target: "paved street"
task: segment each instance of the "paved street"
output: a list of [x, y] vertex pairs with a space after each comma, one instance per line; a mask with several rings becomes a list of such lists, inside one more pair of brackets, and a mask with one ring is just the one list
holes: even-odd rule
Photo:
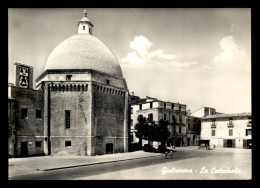
[[[219, 148], [212, 150], [199, 149], [196, 147], [187, 147], [183, 148], [176, 148], [176, 152], [174, 152], [174, 159], [166, 159], [164, 155], [156, 154], [157, 155], [146, 153], [147, 157], [140, 157], [139, 159], [123, 160], [116, 162], [112, 161], [98, 164], [81, 166], [77, 167], [46, 171], [40, 171], [22, 175], [15, 176], [11, 176], [9, 180], [87, 180], [101, 179], [110, 180], [120, 180], [151, 179], [160, 179], [164, 180], [179, 179], [251, 179], [251, 150], [224, 148]], [[144, 153], [137, 152], [138, 156], [139, 155]], [[229, 173], [224, 173], [227, 171], [229, 167]], [[136, 153], [132, 152], [132, 156]]]
[[[82, 178], [78, 178], [78, 180], [100, 180], [104, 179], [123, 180], [217, 180], [247, 180], [251, 179], [251, 154], [249, 150], [240, 153], [234, 150], [232, 151], [222, 151], [218, 152], [212, 151], [196, 151], [192, 154], [186, 152], [188, 151], [180, 151], [178, 154], [174, 152], [174, 159], [165, 159], [164, 157], [160, 157], [160, 160], [164, 161], [164, 162], [146, 166], [113, 172], [100, 174], [101, 175], [87, 176]], [[230, 173], [227, 173], [223, 170], [228, 170], [228, 168]], [[181, 159], [182, 155], [186, 155], [187, 156]]]

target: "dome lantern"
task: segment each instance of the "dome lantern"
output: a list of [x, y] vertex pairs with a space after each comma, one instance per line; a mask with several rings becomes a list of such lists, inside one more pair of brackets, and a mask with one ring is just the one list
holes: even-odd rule
[[[84, 16], [78, 23], [78, 33], [66, 39], [58, 45], [53, 50], [50, 54], [46, 62], [45, 67], [45, 71], [50, 70], [68, 71], [72, 70], [72, 72], [76, 70], [92, 70], [116, 77], [123, 78], [122, 70], [118, 61], [116, 57], [110, 49], [100, 40], [96, 37], [92, 35], [92, 30], [86, 29], [86, 27], [92, 28], [93, 26], [87, 17], [87, 13], [84, 9], [85, 18]], [[84, 31], [83, 26], [86, 26]]]
[[82, 33], [85, 34], [91, 34], [92, 36], [92, 31], [93, 25], [87, 17], [87, 11], [85, 8], [84, 11], [85, 16], [80, 20], [78, 22], [77, 26], [78, 30], [78, 34]]

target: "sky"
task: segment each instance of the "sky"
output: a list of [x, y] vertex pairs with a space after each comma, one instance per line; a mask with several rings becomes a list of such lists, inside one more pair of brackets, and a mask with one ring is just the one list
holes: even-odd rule
[[[123, 74], [128, 86], [129, 91], [142, 98], [147, 96], [154, 97], [160, 100], [185, 104], [192, 113], [203, 106], [215, 108], [217, 112], [228, 113], [234, 113], [251, 112], [251, 10], [246, 8], [128, 8], [86, 8], [88, 17], [93, 24], [93, 35], [102, 41], [116, 56], [121, 66]], [[50, 53], [57, 45], [69, 37], [77, 33], [77, 23], [84, 15], [83, 8], [10, 8], [8, 12], [8, 83], [14, 83], [14, 62], [30, 65], [34, 67], [34, 81], [44, 70], [45, 64]]]

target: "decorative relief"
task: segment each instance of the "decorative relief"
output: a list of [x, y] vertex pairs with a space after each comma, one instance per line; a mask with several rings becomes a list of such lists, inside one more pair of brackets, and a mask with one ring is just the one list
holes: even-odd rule
[[63, 91], [61, 92], [68, 91], [88, 91], [88, 85], [86, 84], [51, 84], [50, 86], [50, 90], [53, 91]]
[[19, 77], [19, 86], [23, 88], [28, 88], [29, 86], [29, 67], [24, 66], [20, 66]]
[[94, 84], [93, 85], [93, 89], [96, 91], [108, 94], [116, 95], [121, 96], [125, 96], [125, 92], [123, 91], [111, 88], [98, 85]]

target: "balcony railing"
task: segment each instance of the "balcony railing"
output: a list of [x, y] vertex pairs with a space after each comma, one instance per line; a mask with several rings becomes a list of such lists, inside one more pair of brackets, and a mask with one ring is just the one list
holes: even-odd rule
[[211, 123], [211, 128], [216, 128], [216, 123], [214, 122]]
[[228, 127], [229, 128], [234, 127], [234, 123], [231, 121], [230, 121], [227, 123]]

